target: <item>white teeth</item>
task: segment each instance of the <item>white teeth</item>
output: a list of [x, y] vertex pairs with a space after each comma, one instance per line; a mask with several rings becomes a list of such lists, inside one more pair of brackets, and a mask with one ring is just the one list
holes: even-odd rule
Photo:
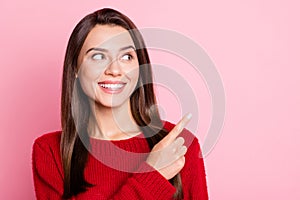
[[110, 89], [115, 90], [122, 88], [124, 85], [125, 84], [100, 84], [101, 87]]

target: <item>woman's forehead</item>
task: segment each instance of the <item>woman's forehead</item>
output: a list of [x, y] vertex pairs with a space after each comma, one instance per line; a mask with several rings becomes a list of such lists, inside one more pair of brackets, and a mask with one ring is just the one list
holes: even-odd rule
[[87, 37], [84, 43], [83, 48], [85, 50], [92, 48], [100, 47], [104, 49], [112, 50], [116, 50], [126, 46], [134, 46], [133, 40], [132, 40], [131, 36], [127, 30], [120, 26], [114, 25], [96, 25], [90, 32]]

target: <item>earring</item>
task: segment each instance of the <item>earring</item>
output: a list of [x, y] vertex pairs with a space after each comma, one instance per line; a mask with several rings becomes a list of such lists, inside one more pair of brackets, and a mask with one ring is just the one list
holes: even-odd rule
[[78, 74], [76, 72], [75, 76], [76, 80], [78, 78]]

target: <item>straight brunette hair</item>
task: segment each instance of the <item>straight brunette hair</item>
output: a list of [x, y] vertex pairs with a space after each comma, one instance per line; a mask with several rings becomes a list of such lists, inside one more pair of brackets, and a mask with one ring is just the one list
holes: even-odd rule
[[[88, 98], [84, 93], [76, 76], [79, 67], [77, 61], [79, 53], [88, 34], [97, 24], [104, 25], [120, 26], [129, 31], [136, 48], [136, 51], [140, 67], [139, 72], [139, 79], [135, 90], [130, 98], [131, 111], [135, 121], [140, 127], [147, 140], [150, 149], [169, 133], [164, 129], [156, 106], [156, 100], [153, 88], [152, 79], [152, 71], [150, 61], [146, 47], [142, 37], [136, 26], [128, 17], [117, 11], [109, 8], [104, 8], [88, 15], [79, 22], [74, 29], [70, 37], [66, 51], [64, 63], [62, 82], [61, 107], [61, 119], [62, 131], [60, 147], [64, 174], [64, 189], [63, 198], [68, 199], [87, 190], [88, 187], [94, 186], [87, 182], [84, 177], [84, 170], [88, 155], [88, 150], [83, 144], [89, 144], [89, 138], [87, 132], [87, 126], [90, 113], [90, 107], [88, 102]], [[183, 199], [183, 195], [180, 174], [178, 174], [169, 181], [176, 187], [175, 199]], [[76, 116], [72, 115], [74, 109], [81, 114]], [[80, 122], [78, 126], [77, 122]]]

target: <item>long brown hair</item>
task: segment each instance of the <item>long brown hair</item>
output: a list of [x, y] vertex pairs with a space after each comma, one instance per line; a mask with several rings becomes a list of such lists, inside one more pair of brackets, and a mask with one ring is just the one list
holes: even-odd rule
[[[135, 45], [140, 67], [139, 78], [136, 89], [130, 97], [131, 111], [134, 119], [141, 129], [147, 140], [150, 149], [167, 135], [168, 131], [163, 128], [162, 124], [156, 104], [156, 100], [153, 88], [152, 79], [152, 71], [148, 54], [145, 44], [141, 35], [132, 21], [128, 17], [117, 11], [109, 8], [105, 8], [89, 14], [85, 17], [77, 24], [72, 33], [69, 40], [65, 56], [62, 81], [61, 108], [61, 122], [62, 128], [61, 145], [61, 151], [64, 174], [64, 191], [63, 198], [67, 199], [82, 192], [86, 191], [88, 187], [93, 186], [84, 179], [84, 170], [88, 155], [88, 151], [84, 144], [88, 144], [87, 126], [90, 113], [90, 109], [87, 97], [82, 90], [80, 84], [75, 77], [78, 69], [77, 64], [79, 53], [88, 34], [97, 24], [107, 25], [106, 24], [121, 26], [129, 31]], [[169, 181], [177, 188], [174, 199], [183, 199], [183, 195], [180, 174], [178, 174]], [[76, 116], [72, 115], [72, 107], [76, 104], [76, 109], [81, 114]], [[76, 121], [81, 121], [80, 126], [76, 125]], [[76, 103], [72, 104], [75, 98]]]

